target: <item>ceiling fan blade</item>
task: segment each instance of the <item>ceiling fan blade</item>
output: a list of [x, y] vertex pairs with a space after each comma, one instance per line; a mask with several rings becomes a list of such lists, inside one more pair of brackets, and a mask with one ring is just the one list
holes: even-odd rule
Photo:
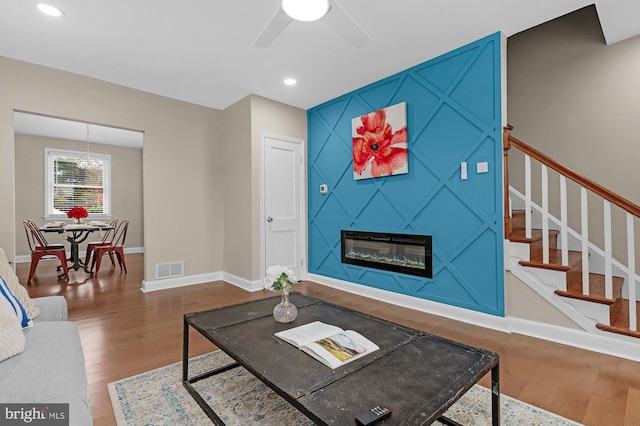
[[331, 28], [338, 34], [357, 49], [359, 49], [364, 46], [372, 40], [371, 38], [360, 26], [335, 0], [330, 0], [330, 4], [331, 8], [322, 20], [325, 24]]
[[260, 34], [252, 46], [257, 47], [268, 47], [286, 28], [291, 22], [292, 18], [285, 14], [281, 7], [280, 7]]

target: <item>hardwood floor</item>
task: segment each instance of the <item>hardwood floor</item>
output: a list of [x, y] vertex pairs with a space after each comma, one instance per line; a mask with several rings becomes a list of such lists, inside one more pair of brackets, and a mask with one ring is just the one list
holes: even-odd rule
[[[83, 272], [70, 271], [70, 283], [56, 280], [55, 261], [42, 261], [28, 290], [31, 296], [64, 295], [69, 303], [69, 319], [78, 324], [85, 355], [95, 425], [111, 425], [115, 422], [106, 386], [110, 382], [180, 361], [182, 345], [182, 314], [272, 296], [268, 291], [250, 293], [224, 282], [216, 282], [148, 293], [140, 292], [140, 284], [143, 278], [143, 254], [127, 255], [128, 274], [121, 273], [118, 267], [110, 268], [109, 263], [103, 264], [98, 278], [90, 278]], [[297, 291], [395, 322], [500, 353], [501, 392], [505, 394], [587, 425], [640, 425], [640, 363], [586, 351], [515, 334], [507, 334], [376, 301], [309, 282], [302, 282], [293, 288]], [[210, 351], [214, 348], [195, 331], [190, 335], [192, 357]], [[29, 263], [17, 264], [17, 272], [21, 282], [26, 283]], [[489, 386], [488, 375], [480, 383]]]

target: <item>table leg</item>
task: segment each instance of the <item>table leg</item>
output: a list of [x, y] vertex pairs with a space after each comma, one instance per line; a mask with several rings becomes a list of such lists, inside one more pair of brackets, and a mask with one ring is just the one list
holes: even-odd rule
[[79, 257], [79, 244], [76, 242], [71, 242], [70, 246], [71, 246], [70, 258], [68, 260], [72, 262], [73, 262], [69, 269], [73, 269], [76, 271], [84, 266], [84, 265], [81, 264]]
[[87, 274], [94, 274], [88, 268], [80, 258], [79, 253], [79, 244], [85, 241], [89, 235], [90, 231], [86, 232], [82, 230], [70, 230], [71, 235], [67, 235], [67, 240], [70, 244], [70, 256], [67, 260], [68, 262], [72, 262], [72, 265], [68, 268], [77, 271], [82, 268]]
[[491, 371], [491, 380], [492, 402], [492, 426], [500, 426], [500, 397], [499, 374], [499, 360]]
[[[499, 378], [499, 360], [491, 371], [491, 393], [492, 415], [492, 426], [500, 426], [500, 401]], [[445, 416], [442, 416], [437, 420], [441, 423], [448, 426], [462, 426], [461, 424]]]
[[189, 325], [185, 318], [183, 321], [183, 359], [182, 378], [183, 382], [188, 381], [188, 356], [189, 350], [188, 352], [189, 344]]
[[199, 394], [192, 384], [200, 380], [229, 370], [241, 366], [235, 362], [204, 373], [189, 379], [188, 374], [189, 348], [189, 325], [185, 317], [184, 319], [183, 332], [183, 372], [182, 376], [183, 380], [183, 385], [209, 418], [215, 425], [224, 426], [224, 422], [217, 414]]

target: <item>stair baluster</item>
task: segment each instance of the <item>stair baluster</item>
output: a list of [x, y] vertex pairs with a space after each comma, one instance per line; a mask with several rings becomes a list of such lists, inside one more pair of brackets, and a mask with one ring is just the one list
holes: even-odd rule
[[561, 261], [563, 266], [569, 266], [568, 236], [568, 225], [567, 202], [567, 185], [566, 178], [563, 174], [560, 177], [561, 217], [561, 240], [562, 244]]
[[630, 303], [629, 304], [629, 326], [631, 331], [637, 331], [637, 303], [634, 302], [637, 300], [636, 293], [636, 281], [635, 258], [635, 245], [634, 238], [635, 234], [634, 229], [634, 218], [631, 213], [627, 213], [626, 217], [627, 219], [627, 243], [628, 265], [629, 296]]
[[526, 238], [531, 239], [532, 237], [532, 211], [531, 198], [532, 194], [531, 181], [531, 157], [527, 154], [525, 157], [525, 193], [526, 197], [525, 204], [525, 234]]
[[[524, 153], [524, 194], [514, 193], [524, 201], [524, 212], [518, 213], [518, 221], [514, 220], [510, 198], [509, 176], [505, 174], [505, 236], [513, 241], [529, 243], [530, 247], [529, 261], [519, 261], [523, 266], [549, 269], [566, 272], [566, 286], [555, 291], [558, 295], [600, 304], [609, 307], [610, 321], [596, 324], [597, 328], [639, 338], [640, 321], [637, 315], [640, 304], [637, 293], [638, 277], [636, 273], [634, 221], [640, 218], [640, 207], [590, 180], [576, 173], [510, 135], [511, 126], [506, 126], [503, 139], [504, 171], [508, 174], [508, 152], [512, 145]], [[624, 210], [627, 218], [627, 266], [613, 259], [611, 204]], [[588, 191], [603, 199], [604, 251], [589, 242]], [[580, 191], [580, 234], [568, 228], [567, 177], [577, 184]], [[537, 217], [541, 217], [541, 230], [532, 230], [533, 201], [531, 187], [532, 183], [531, 162], [532, 157], [541, 164], [541, 206], [535, 206]], [[549, 168], [560, 174], [560, 219], [553, 218], [549, 212]], [[590, 273], [589, 259], [590, 251], [604, 261], [604, 268], [598, 261], [593, 268], [605, 274]], [[569, 250], [570, 233], [573, 244], [581, 247], [582, 254]], [[625, 278], [628, 294], [623, 294], [622, 289]], [[626, 277], [614, 277], [614, 263], [616, 274]], [[555, 224], [554, 230], [550, 230], [551, 221]]]
[[604, 207], [604, 235], [605, 257], [605, 297], [609, 299], [613, 299], [613, 286], [612, 282], [613, 278], [612, 269], [612, 252], [611, 219], [611, 203], [606, 200], [603, 201]]
[[588, 216], [588, 207], [587, 190], [582, 186], [580, 187], [581, 199], [581, 242], [582, 264], [582, 275], [583, 295], [587, 296], [590, 294], [589, 273], [589, 239]]
[[546, 165], [542, 164], [541, 166], [542, 202], [542, 236], [543, 240], [542, 249], [542, 262], [545, 264], [549, 264], [549, 211], [548, 188], [548, 169]]

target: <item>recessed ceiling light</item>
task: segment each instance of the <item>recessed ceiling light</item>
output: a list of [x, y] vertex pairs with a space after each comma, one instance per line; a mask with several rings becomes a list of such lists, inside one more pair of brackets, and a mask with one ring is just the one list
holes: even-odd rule
[[285, 84], [291, 86], [295, 85], [298, 82], [294, 79], [292, 78], [288, 78], [284, 80], [284, 82]]
[[56, 17], [62, 17], [64, 16], [64, 12], [60, 9], [54, 6], [44, 3], [40, 3], [36, 6], [41, 12], [49, 16]]
[[329, 11], [329, 4], [328, 0], [282, 0], [281, 5], [284, 12], [290, 17], [299, 21], [314, 21], [324, 16]]

